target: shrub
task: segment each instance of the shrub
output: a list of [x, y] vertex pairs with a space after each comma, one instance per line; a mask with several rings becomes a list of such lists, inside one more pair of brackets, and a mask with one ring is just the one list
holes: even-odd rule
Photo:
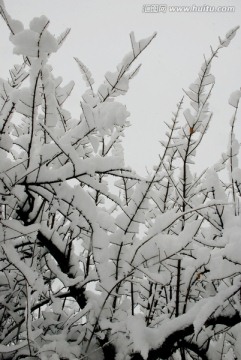
[[116, 73], [107, 72], [104, 83], [96, 90], [91, 72], [79, 59], [75, 59], [86, 83], [87, 89], [82, 98], [80, 119], [73, 119], [63, 105], [72, 92], [74, 82], [62, 86], [62, 79], [54, 77], [48, 58], [60, 48], [69, 33], [69, 28], [56, 39], [48, 30], [49, 20], [43, 16], [32, 20], [28, 29], [11, 18], [2, 3], [0, 12], [10, 30], [15, 53], [23, 56], [23, 62], [10, 70], [11, 80], [0, 80], [1, 105], [0, 174], [1, 215], [0, 336], [1, 359], [133, 359], [241, 359], [240, 343], [241, 259], [240, 245], [241, 219], [240, 213], [241, 171], [238, 166], [239, 144], [235, 138], [234, 129], [241, 93], [238, 89], [228, 100], [234, 111], [231, 123], [229, 146], [219, 162], [199, 175], [193, 175], [191, 166], [195, 159], [195, 153], [207, 130], [212, 116], [207, 104], [214, 84], [214, 76], [210, 73], [212, 63], [220, 50], [229, 45], [236, 32], [236, 27], [228, 33], [202, 65], [197, 79], [184, 94], [190, 101], [190, 106], [182, 112], [183, 98], [179, 102], [171, 120], [167, 123], [166, 140], [162, 142], [163, 151], [153, 172], [144, 178], [125, 166], [121, 138], [129, 122], [129, 113], [117, 97], [126, 93], [130, 82], [140, 68], [134, 63], [156, 35], [137, 42], [131, 33], [131, 50], [117, 67]]

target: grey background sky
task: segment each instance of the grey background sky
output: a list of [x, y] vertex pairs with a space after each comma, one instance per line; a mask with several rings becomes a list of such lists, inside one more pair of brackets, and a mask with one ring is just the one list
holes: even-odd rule
[[[241, 0], [228, 0], [204, 2], [199, 0], [192, 2], [186, 0], [163, 2], [168, 5], [186, 5], [235, 6], [235, 12], [203, 12], [181, 13], [146, 13], [142, 11], [143, 4], [153, 4], [162, 2], [131, 0], [5, 0], [6, 7], [11, 16], [22, 21], [26, 27], [34, 16], [46, 15], [50, 20], [50, 31], [58, 36], [67, 27], [71, 27], [71, 33], [61, 49], [51, 57], [50, 62], [54, 67], [54, 76], [63, 76], [65, 83], [73, 79], [77, 83], [71, 100], [68, 104], [68, 108], [76, 118], [79, 114], [79, 99], [85, 88], [79, 71], [73, 57], [77, 57], [85, 63], [91, 71], [98, 87], [103, 80], [106, 71], [112, 71], [130, 49], [129, 33], [133, 30], [138, 40], [157, 31], [157, 37], [141, 56], [139, 60], [143, 65], [137, 77], [131, 81], [129, 93], [118, 100], [126, 104], [131, 114], [132, 127], [128, 128], [124, 142], [126, 151], [126, 162], [140, 172], [144, 172], [146, 164], [149, 170], [158, 160], [160, 145], [158, 140], [163, 139], [166, 129], [163, 122], [170, 119], [172, 111], [176, 111], [176, 104], [183, 95], [182, 88], [186, 89], [197, 78], [197, 74], [203, 61], [203, 54], [210, 55], [210, 44], [215, 48], [218, 44], [218, 36], [223, 37], [228, 30], [241, 23]], [[198, 170], [211, 165], [219, 159], [221, 152], [226, 150], [228, 140], [229, 120], [234, 110], [227, 104], [230, 93], [240, 88], [241, 84], [241, 30], [227, 49], [222, 49], [211, 70], [217, 80], [209, 106], [214, 112], [212, 123], [197, 156]], [[1, 34], [0, 77], [8, 78], [8, 70], [15, 63], [21, 62], [21, 58], [13, 57], [11, 44], [8, 40], [9, 33], [2, 19], [0, 23]], [[241, 118], [236, 126], [236, 135], [241, 142]]]

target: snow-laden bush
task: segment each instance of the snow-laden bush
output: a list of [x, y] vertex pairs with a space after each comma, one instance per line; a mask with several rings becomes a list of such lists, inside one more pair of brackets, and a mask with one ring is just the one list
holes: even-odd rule
[[[76, 60], [87, 86], [82, 98], [80, 119], [74, 119], [63, 106], [73, 87], [73, 82], [63, 86], [61, 78], [55, 78], [48, 62], [51, 53], [58, 51], [68, 34], [69, 29], [56, 38], [48, 30], [49, 20], [43, 16], [32, 20], [28, 29], [10, 17], [1, 2], [1, 13], [11, 32], [10, 38], [15, 53], [23, 56], [23, 62], [11, 68], [9, 81], [0, 79], [0, 195], [1, 201], [0, 246], [1, 262], [0, 285], [0, 347], [1, 359], [101, 359], [110, 360], [133, 359], [241, 359], [241, 216], [240, 211], [241, 171], [238, 165], [239, 144], [235, 138], [234, 129], [241, 93], [238, 89], [228, 100], [234, 111], [231, 123], [229, 147], [219, 162], [199, 175], [193, 175], [192, 168], [196, 151], [208, 128], [212, 115], [207, 104], [214, 84], [214, 77], [210, 72], [212, 62], [220, 50], [228, 45], [236, 32], [236, 27], [224, 37], [203, 64], [197, 78], [184, 95], [190, 100], [190, 106], [182, 111], [183, 99], [179, 102], [171, 120], [166, 125], [166, 140], [162, 142], [163, 150], [152, 173], [144, 178], [125, 166], [121, 141], [130, 114], [117, 98], [126, 93], [130, 82], [139, 69], [135, 61], [156, 35], [137, 42], [131, 33], [131, 50], [117, 67], [116, 72], [106, 74], [104, 82], [97, 90], [90, 71], [80, 60]], [[222, 176], [224, 169], [228, 175]]]

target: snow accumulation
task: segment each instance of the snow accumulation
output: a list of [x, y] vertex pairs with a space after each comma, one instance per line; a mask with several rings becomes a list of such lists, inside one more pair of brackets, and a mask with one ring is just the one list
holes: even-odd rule
[[[80, 104], [80, 116], [75, 120], [63, 106], [74, 86], [73, 81], [64, 86], [60, 77], [56, 78], [48, 62], [50, 55], [58, 50], [69, 32], [69, 28], [57, 38], [48, 31], [49, 20], [44, 16], [32, 20], [28, 30], [9, 16], [0, 0], [1, 11], [11, 31], [10, 38], [14, 46], [14, 53], [24, 57], [24, 64], [13, 67], [10, 81], [0, 80], [0, 201], [0, 251], [1, 259], [0, 290], [0, 352], [2, 359], [37, 358], [43, 360], [107, 359], [106, 354], [115, 353], [110, 360], [128, 360], [137, 354], [147, 360], [151, 350], [169, 346], [165, 350], [169, 358], [178, 350], [191, 354], [197, 350], [217, 354], [222, 340], [224, 359], [232, 353], [240, 360], [240, 324], [235, 322], [240, 313], [240, 288], [241, 254], [240, 250], [241, 217], [240, 213], [241, 175], [238, 159], [240, 145], [234, 134], [241, 91], [234, 92], [229, 100], [234, 112], [231, 122], [228, 148], [216, 165], [199, 175], [192, 172], [196, 151], [208, 128], [211, 117], [208, 102], [215, 80], [211, 72], [211, 63], [220, 49], [227, 46], [236, 33], [237, 27], [230, 31], [202, 66], [197, 79], [185, 94], [191, 104], [182, 111], [183, 100], [179, 103], [171, 121], [166, 123], [167, 129], [158, 165], [144, 178], [125, 166], [122, 139], [130, 115], [125, 106], [116, 99], [126, 93], [134, 76], [138, 73], [140, 66], [132, 67], [138, 57], [154, 38], [156, 34], [138, 42], [130, 33], [131, 50], [114, 71], [106, 73], [104, 81], [97, 90], [91, 72], [79, 59], [75, 58], [87, 87]], [[222, 321], [227, 317], [234, 327], [227, 328]], [[222, 176], [222, 170], [227, 170], [226, 181]], [[177, 334], [183, 334], [183, 344]]]

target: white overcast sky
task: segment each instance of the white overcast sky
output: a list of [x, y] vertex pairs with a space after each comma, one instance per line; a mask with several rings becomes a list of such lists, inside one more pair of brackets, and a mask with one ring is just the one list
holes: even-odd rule
[[[114, 71], [116, 66], [130, 49], [129, 32], [134, 31], [137, 40], [157, 32], [157, 36], [136, 64], [142, 63], [141, 72], [131, 81], [129, 93], [118, 100], [123, 102], [131, 113], [130, 119], [132, 126], [127, 130], [124, 142], [126, 151], [126, 162], [140, 172], [144, 172], [146, 165], [150, 171], [157, 161], [160, 150], [159, 140], [164, 138], [165, 128], [163, 122], [170, 119], [172, 111], [176, 111], [176, 104], [183, 95], [182, 88], [186, 89], [197, 78], [197, 74], [203, 61], [203, 54], [210, 55], [210, 44], [215, 48], [218, 44], [218, 36], [223, 37], [227, 31], [241, 23], [241, 0], [217, 0], [191, 2], [187, 0], [175, 0], [166, 2], [131, 0], [5, 0], [6, 9], [12, 17], [22, 21], [26, 28], [33, 17], [45, 15], [50, 19], [51, 23], [49, 30], [57, 36], [68, 27], [72, 29], [68, 38], [58, 53], [51, 57], [50, 62], [54, 67], [54, 76], [63, 76], [65, 83], [73, 79], [76, 85], [72, 101], [67, 104], [74, 117], [79, 115], [79, 99], [85, 88], [77, 66], [73, 58], [75, 56], [85, 63], [91, 71], [98, 87], [103, 80], [106, 71]], [[201, 170], [217, 161], [221, 152], [226, 150], [228, 139], [229, 122], [233, 109], [227, 104], [230, 93], [240, 88], [241, 84], [241, 29], [228, 48], [222, 49], [212, 68], [216, 83], [210, 103], [210, 107], [214, 112], [212, 123], [197, 156], [197, 169]], [[144, 4], [188, 5], [235, 6], [235, 12], [217, 12], [165, 13], [144, 13], [142, 9]], [[1, 18], [0, 23], [1, 35], [0, 52], [0, 77], [8, 79], [8, 70], [15, 63], [21, 62], [21, 58], [12, 55], [12, 44], [8, 41], [9, 33]], [[239, 115], [236, 131], [237, 136], [241, 142], [241, 120]]]

